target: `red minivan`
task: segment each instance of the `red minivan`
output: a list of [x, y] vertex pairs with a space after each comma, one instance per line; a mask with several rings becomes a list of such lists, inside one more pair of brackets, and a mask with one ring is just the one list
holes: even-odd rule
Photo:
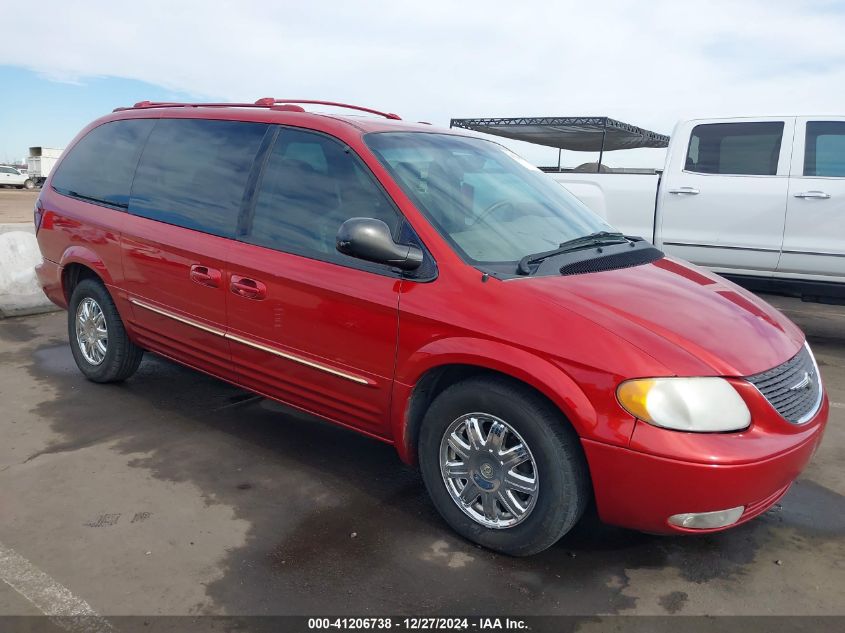
[[799, 328], [762, 301], [716, 275], [665, 255], [645, 240], [616, 232], [548, 177], [497, 143], [350, 105], [356, 116], [309, 113], [298, 102], [265, 99], [252, 104], [187, 104], [143, 102], [96, 120], [77, 136], [45, 184], [34, 215], [43, 259], [37, 271], [48, 298], [67, 310], [71, 353], [84, 376], [98, 383], [129, 379], [147, 350], [394, 445], [404, 461], [418, 464], [434, 505], [456, 532], [481, 545], [516, 556], [532, 554], [551, 546], [577, 522], [592, 497], [604, 522], [655, 533], [704, 533], [740, 524], [762, 513], [780, 498], [810, 459], [822, 436], [829, 407], [812, 352]]

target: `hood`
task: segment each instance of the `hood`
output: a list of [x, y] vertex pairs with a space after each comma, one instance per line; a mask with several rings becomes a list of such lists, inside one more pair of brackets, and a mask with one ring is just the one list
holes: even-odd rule
[[805, 340], [802, 331], [773, 307], [731, 282], [691, 264], [665, 257], [654, 263], [630, 268], [568, 276], [545, 276], [526, 280], [543, 299], [571, 310], [613, 332], [640, 349], [678, 375], [749, 376], [772, 368], [796, 355]]

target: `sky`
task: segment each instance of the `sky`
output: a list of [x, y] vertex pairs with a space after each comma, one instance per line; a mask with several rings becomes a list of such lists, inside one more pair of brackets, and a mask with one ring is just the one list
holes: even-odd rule
[[[845, 94], [845, 1], [719, 0], [648, 0], [464, 2], [429, 0], [425, 2], [255, 1], [91, 0], [84, 2], [40, 0], [35, 12], [28, 3], [2, 0], [0, 27], [0, 162], [21, 159], [33, 145], [64, 147], [85, 124], [116, 107], [142, 100], [253, 100], [262, 97], [322, 99], [360, 104], [448, 127], [450, 118], [485, 116], [608, 116], [668, 135], [678, 119], [737, 115], [844, 114]], [[662, 166], [664, 150], [633, 150], [605, 155], [610, 166]], [[536, 164], [556, 164], [558, 150], [520, 143], [506, 143]], [[564, 166], [595, 160], [595, 155], [564, 151]]]

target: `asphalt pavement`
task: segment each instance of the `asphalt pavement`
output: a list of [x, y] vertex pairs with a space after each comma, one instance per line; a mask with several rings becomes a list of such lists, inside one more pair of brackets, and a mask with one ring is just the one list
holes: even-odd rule
[[390, 446], [311, 418], [148, 353], [138, 373], [123, 385], [99, 385], [85, 381], [70, 357], [64, 312], [0, 320], [0, 580], [0, 615], [74, 609], [106, 616], [137, 614], [573, 614], [845, 614], [845, 364], [845, 308], [770, 298], [807, 331], [833, 403], [827, 436], [813, 461], [779, 506], [757, 519], [728, 532], [700, 537], [653, 536], [603, 525], [592, 514], [551, 550], [529, 559], [508, 558], [479, 548], [454, 535], [433, 509], [417, 472], [401, 463]]

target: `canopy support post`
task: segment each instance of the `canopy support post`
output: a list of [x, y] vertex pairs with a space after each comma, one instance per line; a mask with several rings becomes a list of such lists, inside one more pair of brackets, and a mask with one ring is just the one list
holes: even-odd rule
[[607, 126], [607, 118], [605, 118], [603, 127], [601, 147], [598, 161], [596, 171], [596, 173], [600, 173], [605, 145]]
[[561, 158], [562, 148], [559, 148], [558, 157], [557, 167], [557, 171], [560, 172], [561, 168]]

